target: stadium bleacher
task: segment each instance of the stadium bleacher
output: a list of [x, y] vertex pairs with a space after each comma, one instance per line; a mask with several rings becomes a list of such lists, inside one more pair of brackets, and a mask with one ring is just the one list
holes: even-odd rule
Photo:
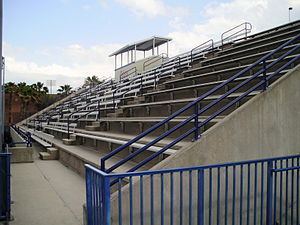
[[[300, 30], [300, 20], [250, 36], [249, 22], [245, 25], [246, 29], [216, 42], [210, 40], [188, 52], [165, 60], [161, 65], [155, 68], [117, 82], [111, 79], [93, 87], [87, 87], [72, 97], [24, 122], [20, 126], [27, 131], [40, 134], [36, 139], [58, 146], [63, 139], [72, 139], [72, 144], [81, 146], [81, 150], [76, 147], [76, 151], [91, 151], [95, 158], [104, 156], [126, 143], [196, 99], [229, 79], [238, 72], [249, 67], [259, 59], [293, 38], [299, 36]], [[255, 66], [232, 82], [202, 100], [199, 104], [200, 109], [219, 99], [222, 95], [247, 79], [262, 68], [270, 64], [287, 52], [300, 44], [299, 37], [265, 61], [264, 65], [260, 64]], [[163, 126], [156, 129], [148, 136], [137, 141], [124, 151], [117, 153], [108, 160], [111, 165], [129, 156], [149, 143], [156, 137], [168, 131], [185, 120], [195, 112], [191, 109], [171, 120]], [[194, 120], [190, 120], [186, 126], [177, 130], [156, 143], [140, 154], [134, 156], [123, 164], [126, 171], [172, 142], [183, 133], [194, 126]], [[298, 49], [270, 69], [267, 74], [258, 76], [245, 86], [223, 99], [214, 107], [209, 109], [196, 120], [204, 121], [217, 110], [226, 105], [232, 100], [241, 96], [249, 87], [278, 69], [286, 62], [297, 57], [300, 53]], [[265, 87], [261, 86], [244, 98], [207, 123], [199, 132], [202, 133], [223, 119], [237, 108], [262, 91]], [[192, 134], [178, 142], [141, 168], [148, 169], [167, 157], [196, 140]], [[299, 58], [269, 81], [270, 84], [299, 63]], [[54, 136], [55, 140], [46, 136]], [[32, 129], [39, 129], [38, 133]]]

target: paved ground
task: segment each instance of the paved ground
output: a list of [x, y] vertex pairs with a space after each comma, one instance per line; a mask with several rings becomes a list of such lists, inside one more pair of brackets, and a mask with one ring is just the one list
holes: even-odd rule
[[[64, 166], [56, 160], [46, 161], [39, 160], [37, 156], [37, 152], [35, 152], [35, 163], [28, 163], [12, 164], [12, 201], [14, 202], [12, 205], [12, 211], [14, 219], [10, 224], [15, 225], [70, 225], [82, 224], [82, 206], [85, 201], [85, 183], [84, 179], [74, 172]], [[35, 150], [37, 151], [39, 147], [35, 146]]]

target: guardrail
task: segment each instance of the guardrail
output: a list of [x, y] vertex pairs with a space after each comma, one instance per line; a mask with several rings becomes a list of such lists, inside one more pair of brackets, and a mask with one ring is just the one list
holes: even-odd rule
[[[135, 76], [137, 73], [137, 68], [135, 67], [133, 67], [125, 71], [121, 72], [120, 76], [120, 80], [124, 79], [131, 75]], [[125, 77], [125, 78], [122, 77], [126, 76]]]
[[[284, 62], [285, 58], [300, 48], [299, 42], [270, 63], [266, 62], [289, 45], [300, 40], [300, 33], [298, 35], [292, 38], [261, 58], [251, 65], [231, 77], [227, 80], [208, 91], [167, 118], [156, 124], [147, 130], [111, 152], [105, 156], [101, 158], [101, 170], [109, 173], [148, 149], [150, 147], [167, 137], [177, 130], [183, 127], [191, 121], [194, 121], [194, 127], [185, 132], [158, 151], [131, 168], [128, 172], [134, 171], [143, 166], [182, 140], [188, 137], [189, 135], [194, 134], [194, 140], [198, 140], [200, 137], [200, 129], [210, 122], [213, 119], [222, 113], [260, 87], [265, 90], [269, 84], [269, 81], [276, 76], [283, 70], [300, 58], [299, 54], [291, 59], [287, 62]], [[194, 112], [191, 116], [157, 137], [148, 143], [143, 147], [130, 154], [108, 168], [105, 167], [105, 162], [112, 157], [130, 146], [159, 128], [163, 126], [173, 119], [181, 115], [191, 108]], [[261, 68], [255, 74], [251, 75], [243, 81], [237, 84], [223, 95], [212, 101], [204, 107], [200, 109], [199, 107], [199, 103], [211, 95], [236, 81], [236, 79], [245, 75], [257, 67]], [[258, 80], [255, 85], [251, 85], [248, 90], [243, 92], [243, 94], [235, 98], [220, 108], [214, 110], [203, 122], [199, 122], [198, 118], [206, 112], [214, 107], [223, 100], [241, 88], [254, 81], [256, 78]], [[268, 70], [279, 63], [286, 63], [267, 76]]]
[[147, 60], [143, 63], [143, 71], [144, 71], [147, 69], [145, 68], [161, 60], [163, 61], [164, 59], [168, 58], [168, 55], [165, 53], [161, 53], [160, 55], [153, 58], [151, 58]]
[[[89, 103], [82, 108], [75, 111], [69, 114], [67, 118], [67, 134], [68, 140], [70, 137], [70, 123], [72, 123], [76, 122], [80, 119], [88, 115], [93, 112], [98, 112], [97, 120], [99, 120], [101, 115], [101, 102], [102, 101], [98, 100]], [[79, 116], [76, 118], [72, 120], [70, 119], [72, 115], [73, 115], [80, 112], [85, 111], [86, 108], [91, 105], [95, 104], [96, 102], [97, 104], [97, 108], [95, 109], [90, 110], [84, 114]]]
[[197, 46], [191, 50], [190, 55], [190, 61], [193, 62], [193, 60], [194, 54], [192, 54], [196, 51], [200, 51], [197, 53], [206, 52], [210, 50], [213, 50], [214, 48], [214, 43], [213, 39], [211, 39]]
[[238, 38], [242, 36], [244, 36], [244, 38], [247, 38], [247, 35], [251, 32], [252, 28], [252, 26], [249, 22], [245, 22], [232, 28], [228, 30], [223, 33], [222, 32], [221, 39], [221, 43], [222, 49], [225, 42], [226, 41], [233, 41], [233, 40]]
[[[196, 224], [200, 225], [225, 224], [258, 224], [263, 225], [284, 224], [299, 224], [300, 178], [300, 155], [289, 156], [218, 164], [201, 166], [126, 173], [112, 173], [108, 174], [89, 165], [86, 165], [86, 196], [88, 225], [152, 224], [171, 224]], [[111, 187], [111, 182], [117, 180], [115, 185]]]
[[2, 221], [6, 221], [10, 220], [11, 205], [10, 182], [11, 173], [10, 172], [10, 163], [11, 153], [0, 153], [0, 220]]

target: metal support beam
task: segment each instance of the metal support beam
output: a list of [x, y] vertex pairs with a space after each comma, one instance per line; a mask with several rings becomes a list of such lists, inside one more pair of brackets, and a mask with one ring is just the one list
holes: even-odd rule
[[155, 38], [153, 38], [153, 42], [152, 51], [152, 56], [154, 56], [155, 46]]
[[123, 65], [123, 53], [121, 53], [121, 68]]
[[135, 44], [134, 57], [134, 61], [136, 61], [136, 56], [137, 46]]
[[1, 19], [0, 26], [0, 53], [1, 57], [0, 64], [1, 71], [0, 76], [0, 86], [1, 90], [0, 103], [0, 141], [1, 150], [0, 151], [4, 151], [3, 144], [4, 146], [4, 117], [3, 110], [4, 112], [3, 105], [3, 100], [4, 102], [3, 95], [3, 85], [4, 87], [3, 80], [3, 75], [2, 70], [3, 66], [2, 57], [2, 40], [3, 22], [3, 0], [0, 0], [0, 21]]
[[167, 56], [169, 56], [169, 41], [167, 41]]

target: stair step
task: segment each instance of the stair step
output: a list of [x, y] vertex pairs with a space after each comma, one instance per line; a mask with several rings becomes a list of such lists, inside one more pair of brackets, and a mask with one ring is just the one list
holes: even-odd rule
[[52, 159], [51, 155], [47, 152], [39, 152], [39, 155], [42, 160], [51, 160]]
[[52, 159], [58, 159], [59, 153], [58, 149], [53, 147], [49, 148], [47, 148], [47, 153], [49, 153]]

